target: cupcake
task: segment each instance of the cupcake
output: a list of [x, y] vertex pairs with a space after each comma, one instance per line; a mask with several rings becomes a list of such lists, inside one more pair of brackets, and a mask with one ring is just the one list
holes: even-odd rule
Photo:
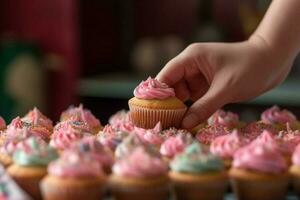
[[222, 200], [225, 192], [228, 186], [227, 175], [223, 162], [221, 158], [211, 153], [204, 148], [197, 141], [186, 148], [183, 153], [176, 155], [174, 159], [172, 160], [170, 165], [171, 169], [169, 176], [173, 185], [174, 190], [175, 194], [177, 200], [196, 200], [200, 199], [211, 200]]
[[229, 129], [234, 129], [242, 128], [245, 124], [245, 123], [240, 121], [239, 118], [240, 117], [236, 114], [231, 112], [227, 112], [221, 109], [219, 109], [208, 119], [207, 124], [213, 126], [221, 126], [225, 127]]
[[28, 112], [21, 120], [26, 122], [29, 123], [30, 123], [34, 126], [40, 126], [46, 128], [50, 131], [54, 130], [53, 129], [53, 122], [43, 114], [42, 114], [35, 106], [34, 109]]
[[103, 130], [98, 133], [97, 136], [96, 136], [103, 146], [110, 148], [113, 152], [114, 152], [117, 146], [122, 142], [124, 138], [128, 136], [130, 134], [127, 132], [118, 130], [114, 128], [110, 125], [106, 125], [103, 129]]
[[195, 137], [200, 143], [205, 145], [208, 146], [209, 146], [212, 141], [216, 138], [220, 136], [226, 135], [230, 133], [230, 131], [224, 127], [220, 126], [211, 126], [209, 125], [199, 130]]
[[284, 142], [289, 143], [292, 147], [293, 151], [300, 142], [300, 130], [293, 130], [288, 126], [290, 125], [288, 125], [286, 130], [283, 130], [278, 133], [278, 137], [281, 138]]
[[180, 153], [189, 145], [193, 142], [192, 134], [179, 132], [179, 133], [175, 135], [175, 134], [167, 138], [162, 144], [160, 148], [160, 151], [161, 155], [168, 159], [168, 160], [173, 158], [176, 154]]
[[70, 148], [73, 150], [78, 151], [81, 153], [85, 153], [90, 155], [94, 160], [98, 161], [102, 168], [104, 172], [108, 174], [111, 173], [111, 168], [112, 166], [114, 161], [113, 154], [110, 149], [103, 146], [97, 139], [97, 138], [93, 136], [89, 136], [82, 139], [78, 142], [74, 143], [73, 144]]
[[101, 172], [101, 167], [98, 161], [94, 160], [89, 154], [75, 152], [70, 150], [63, 153], [61, 157], [57, 160], [49, 164], [48, 169], [48, 175], [41, 181], [40, 187], [42, 194], [44, 200], [56, 200], [60, 199], [67, 200], [81, 200], [85, 199], [92, 200], [101, 200], [105, 190], [106, 178], [103, 172]]
[[285, 109], [279, 110], [281, 109], [277, 106], [274, 106], [264, 111], [261, 115], [261, 121], [267, 124], [270, 124], [275, 128], [279, 130], [281, 130], [285, 129], [286, 125], [286, 123], [289, 123], [290, 124], [292, 129], [298, 129], [300, 128], [300, 124], [297, 119], [295, 115], [291, 112]]
[[77, 119], [75, 118], [71, 118], [69, 119], [61, 122], [57, 124], [54, 128], [53, 134], [50, 143], [50, 145], [58, 150], [62, 151], [70, 147], [73, 142], [77, 142], [78, 141], [85, 136], [91, 136], [90, 128], [85, 122], [81, 121], [77, 121]]
[[165, 138], [163, 134], [162, 133], [162, 127], [160, 122], [158, 122], [153, 129], [147, 129], [135, 127], [134, 131], [132, 132], [139, 136], [140, 138], [144, 144], [152, 145], [157, 147], [158, 149], [163, 142], [164, 142]]
[[251, 141], [258, 137], [261, 133], [265, 130], [274, 134], [277, 134], [278, 132], [278, 130], [274, 128], [271, 124], [267, 124], [261, 121], [257, 122], [253, 122], [249, 124], [242, 129], [242, 132], [246, 138], [247, 138]]
[[270, 148], [270, 146], [263, 143], [264, 142], [253, 141], [253, 142], [237, 151], [234, 156], [234, 160], [231, 168], [229, 172], [232, 182], [234, 192], [238, 199], [248, 200], [265, 200], [284, 199], [288, 188], [289, 176], [287, 169], [288, 169], [285, 159], [277, 149]]
[[124, 157], [116, 162], [113, 167], [113, 173], [109, 180], [109, 187], [112, 194], [116, 200], [137, 200], [141, 199], [146, 200], [163, 200], [168, 199], [169, 195], [169, 182], [167, 173], [168, 169], [167, 165], [156, 152], [143, 146], [137, 146], [131, 154], [126, 157]]
[[13, 155], [14, 164], [10, 166], [7, 170], [8, 173], [19, 185], [22, 188], [29, 194], [36, 199], [41, 199], [41, 195], [39, 189], [39, 183], [42, 178], [47, 174], [47, 166], [50, 162], [58, 157], [58, 155], [55, 150], [50, 147], [42, 140], [32, 137], [30, 137], [24, 141], [22, 146], [17, 149]]
[[246, 145], [249, 141], [249, 140], [244, 137], [237, 130], [233, 130], [230, 134], [218, 137], [213, 140], [210, 146], [210, 152], [219, 156], [223, 159], [226, 168], [230, 168], [233, 158], [235, 152], [242, 147]]
[[109, 123], [113, 128], [118, 130], [120, 131], [131, 132], [133, 131], [135, 127], [131, 120], [130, 121], [129, 112], [125, 110], [121, 110], [116, 113], [109, 118]]
[[130, 116], [132, 121], [136, 126], [147, 129], [152, 128], [159, 122], [161, 122], [162, 128], [165, 129], [171, 127], [180, 127], [182, 120], [187, 108], [185, 104], [177, 98], [175, 97], [175, 93], [173, 88], [171, 88], [167, 85], [149, 77], [146, 81], [142, 81], [134, 90], [134, 97], [129, 100]]
[[83, 108], [83, 105], [81, 104], [77, 107], [72, 106], [62, 113], [60, 119], [62, 121], [64, 121], [73, 117], [77, 117], [79, 121], [83, 121], [84, 122], [90, 127], [91, 131], [93, 134], [97, 134], [102, 128], [102, 126], [99, 120], [92, 114], [90, 110]]
[[292, 179], [293, 187], [299, 198], [300, 196], [300, 145], [298, 145], [295, 150], [292, 157], [292, 164], [293, 164], [290, 168], [290, 170], [289, 170], [292, 177]]
[[139, 137], [135, 134], [132, 134], [128, 136], [119, 144], [118, 145], [115, 150], [115, 155], [116, 159], [121, 159], [125, 157], [126, 157], [132, 153], [132, 152], [136, 147], [144, 145], [144, 144]]

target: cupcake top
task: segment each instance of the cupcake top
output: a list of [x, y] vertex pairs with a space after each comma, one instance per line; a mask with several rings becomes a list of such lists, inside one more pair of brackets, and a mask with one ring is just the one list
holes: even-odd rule
[[28, 112], [21, 120], [26, 122], [31, 123], [35, 126], [41, 126], [47, 128], [48, 130], [52, 130], [53, 129], [53, 125], [52, 121], [43, 114], [35, 107], [34, 108], [34, 109]]
[[247, 125], [247, 126], [243, 128], [243, 132], [251, 139], [252, 137], [252, 139], [256, 136], [260, 134], [265, 130], [267, 130], [272, 133], [274, 134], [278, 133], [278, 130], [274, 128], [271, 124], [267, 124], [263, 122], [253, 122]]
[[114, 128], [119, 130], [122, 131], [131, 132], [133, 131], [135, 126], [134, 125], [131, 121], [129, 116], [129, 112], [125, 110], [120, 110], [109, 118], [109, 124], [113, 126]]
[[235, 152], [240, 148], [246, 145], [246, 144], [250, 141], [245, 138], [236, 130], [235, 130], [231, 132], [233, 133], [227, 135], [221, 136], [218, 137], [213, 140], [210, 146], [210, 151], [214, 154], [218, 155], [223, 158], [232, 158]]
[[164, 137], [162, 134], [162, 127], [160, 122], [159, 121], [153, 129], [146, 129], [135, 127], [134, 131], [133, 132], [139, 136], [143, 143], [153, 145], [161, 145], [164, 141], [165, 138]]
[[194, 142], [194, 143], [187, 147], [182, 153], [175, 156], [170, 165], [172, 171], [183, 173], [195, 174], [199, 174], [203, 173], [212, 172], [222, 171], [224, 168], [224, 164], [221, 158], [211, 153], [206, 149], [199, 143], [198, 142]]
[[196, 138], [200, 143], [208, 145], [216, 138], [220, 136], [225, 135], [230, 133], [225, 127], [219, 126], [211, 126], [209, 125], [199, 130], [196, 136]]
[[296, 147], [294, 153], [293, 151], [292, 160], [293, 165], [298, 166], [296, 167], [300, 167], [300, 145], [296, 145], [298, 146]]
[[19, 135], [20, 134], [19, 131], [24, 128], [27, 128], [28, 131], [31, 126], [32, 128], [32, 124], [31, 123], [22, 121], [20, 117], [17, 117], [13, 119], [11, 123], [7, 126], [6, 134], [8, 137], [13, 136]]
[[139, 146], [133, 150], [131, 154], [119, 160], [114, 164], [113, 169], [114, 174], [118, 175], [119, 176], [137, 178], [147, 178], [160, 176], [165, 175], [168, 171], [168, 167], [167, 165], [156, 152], [151, 149], [147, 148], [143, 146]]
[[266, 129], [260, 136], [256, 138], [253, 142], [258, 142], [263, 144], [263, 145], [267, 146], [271, 149], [275, 149], [274, 150], [286, 155], [292, 153], [294, 149], [294, 146], [290, 143], [287, 141], [282, 140], [281, 138], [277, 137], [268, 131]]
[[101, 126], [101, 124], [99, 120], [92, 114], [90, 110], [84, 108], [82, 104], [81, 104], [77, 107], [71, 106], [65, 111], [61, 114], [61, 121], [63, 121], [70, 118], [75, 116], [79, 118], [79, 120], [84, 122], [89, 126], [92, 128], [95, 128]]
[[168, 137], [162, 144], [160, 148], [160, 153], [164, 156], [169, 157], [167, 158], [172, 158], [177, 154], [183, 151], [185, 148], [186, 147], [192, 143], [193, 141], [192, 135], [188, 133], [179, 133], [179, 134]]
[[300, 130], [292, 130], [289, 126], [288, 124], [287, 129], [288, 130], [283, 130], [278, 133], [278, 137], [294, 146], [295, 148], [300, 142]]
[[15, 163], [21, 166], [47, 166], [51, 161], [55, 160], [58, 156], [57, 152], [52, 148], [46, 144], [43, 140], [39, 140], [38, 138], [30, 137], [22, 142], [22, 146], [18, 145], [19, 146], [13, 155], [13, 159]]
[[135, 148], [139, 146], [144, 145], [140, 139], [136, 134], [132, 134], [128, 136], [117, 146], [117, 148], [115, 150], [115, 156], [118, 160], [119, 159], [123, 158], [129, 155]]
[[274, 106], [264, 111], [261, 115], [261, 119], [264, 123], [271, 124], [278, 124], [293, 123], [297, 121], [297, 119], [295, 115], [289, 111], [285, 109], [281, 110], [280, 109], [278, 106]]
[[76, 151], [66, 150], [68, 151], [63, 152], [62, 156], [58, 159], [52, 162], [48, 165], [48, 173], [53, 176], [64, 177], [80, 178], [83, 177], [96, 177], [102, 175], [101, 165], [88, 154], [84, 153], [80, 153]]
[[175, 136], [181, 134], [191, 135], [192, 134], [188, 131], [184, 129], [178, 129], [174, 127], [172, 127], [168, 129], [162, 131], [162, 136], [163, 134], [165, 138], [170, 138], [168, 137]]
[[149, 77], [146, 81], [142, 81], [134, 90], [134, 95], [136, 98], [149, 100], [152, 99], [165, 99], [176, 96], [175, 95], [175, 92], [173, 88], [170, 88], [167, 84], [163, 83], [162, 83], [156, 79]]
[[0, 116], [0, 130], [2, 130], [6, 129], [6, 123], [4, 119]]
[[113, 155], [111, 151], [107, 148], [106, 148], [98, 141], [96, 137], [92, 136], [90, 136], [82, 139], [78, 142], [72, 144], [70, 148], [73, 150], [78, 151], [81, 153], [86, 153], [90, 155], [93, 159], [97, 161], [103, 166], [112, 166], [113, 162]]
[[20, 145], [17, 144], [22, 143], [25, 139], [29, 137], [26, 132], [27, 132], [27, 129], [24, 128], [24, 129], [19, 130], [25, 132], [18, 135], [10, 137], [7, 138], [4, 143], [2, 147], [1, 145], [0, 151], [1, 153], [9, 155], [13, 155], [13, 154]]
[[239, 116], [236, 114], [231, 112], [227, 112], [221, 109], [218, 109], [208, 120], [208, 125], [222, 126], [226, 127], [231, 128], [237, 127], [239, 124]]
[[72, 143], [79, 140], [85, 136], [91, 136], [90, 129], [86, 123], [82, 121], [77, 121], [77, 119], [75, 118], [71, 118], [67, 120], [59, 123], [54, 127], [54, 130], [50, 144], [52, 146], [55, 148], [61, 149], [65, 149], [69, 147]]
[[117, 146], [121, 143], [123, 139], [129, 135], [129, 133], [128, 132], [120, 131], [116, 129], [111, 125], [106, 125], [103, 130], [98, 133], [97, 136], [98, 140], [106, 147], [110, 148], [113, 152]]
[[233, 167], [235, 168], [239, 168], [248, 170], [252, 170], [265, 173], [279, 173], [283, 172], [287, 170], [287, 166], [286, 162], [284, 158], [278, 150], [274, 149], [269, 146], [264, 144], [263, 142], [253, 141], [253, 142], [246, 146], [238, 150], [234, 155]]

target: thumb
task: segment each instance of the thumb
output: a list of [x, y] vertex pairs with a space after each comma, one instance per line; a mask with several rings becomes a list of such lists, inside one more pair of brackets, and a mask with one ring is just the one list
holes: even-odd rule
[[206, 120], [218, 109], [222, 107], [222, 106], [226, 104], [225, 98], [220, 87], [213, 87], [213, 85], [212, 84], [209, 90], [208, 90], [206, 94], [199, 99], [190, 107], [185, 116], [182, 123], [183, 128], [187, 129], [191, 129], [193, 128], [202, 122]]

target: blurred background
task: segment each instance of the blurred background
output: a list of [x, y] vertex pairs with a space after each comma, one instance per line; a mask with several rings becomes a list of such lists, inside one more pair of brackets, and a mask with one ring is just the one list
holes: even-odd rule
[[[14, 116], [23, 114], [35, 105], [54, 120], [58, 119], [59, 114], [71, 104], [77, 105], [80, 101], [105, 123], [110, 115], [119, 109], [127, 108], [127, 101], [132, 95], [133, 88], [143, 79], [156, 75], [166, 62], [178, 54], [189, 44], [193, 42], [220, 41], [231, 42], [244, 40], [253, 32], [264, 14], [271, 0], [184, 0], [120, 0], [0, 0], [0, 113], [8, 122]], [[296, 59], [292, 72], [287, 80], [280, 86], [262, 96], [250, 101], [232, 105], [226, 107], [241, 114], [243, 119], [247, 121], [256, 119], [262, 110], [274, 104], [291, 109], [299, 116], [300, 104], [300, 59]]]

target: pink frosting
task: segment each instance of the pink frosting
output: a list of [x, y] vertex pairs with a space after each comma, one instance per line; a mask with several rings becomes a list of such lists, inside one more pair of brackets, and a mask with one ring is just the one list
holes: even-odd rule
[[92, 114], [90, 110], [86, 109], [84, 109], [82, 104], [80, 104], [79, 107], [71, 107], [65, 111], [61, 114], [61, 120], [65, 120], [75, 116], [79, 118], [80, 121], [83, 121], [92, 128], [96, 128], [100, 126], [101, 126], [101, 124], [99, 120]]
[[278, 124], [293, 123], [297, 121], [297, 120], [296, 116], [289, 111], [284, 109], [282, 110], [277, 106], [273, 106], [262, 113], [261, 117], [262, 121], [266, 123], [271, 124], [280, 123]]
[[260, 135], [260, 136], [256, 138], [253, 142], [258, 142], [264, 144], [264, 145], [269, 147], [271, 149], [275, 149], [273, 150], [278, 151], [281, 153], [285, 155], [290, 154], [292, 153], [294, 149], [294, 145], [293, 145], [287, 141], [282, 140], [281, 138], [277, 137], [271, 133], [266, 130]]
[[24, 117], [22, 119], [23, 121], [31, 123], [35, 126], [42, 126], [48, 129], [48, 130], [52, 130], [53, 128], [53, 124], [51, 120], [44, 115], [35, 107], [34, 108], [34, 109], [28, 112], [28, 114]]
[[243, 137], [242, 136], [237, 130], [234, 130], [231, 134], [220, 136], [214, 139], [211, 144], [210, 147], [210, 151], [214, 154], [216, 154], [223, 158], [232, 158], [235, 152], [242, 147], [249, 143], [249, 140]]
[[111, 151], [107, 148], [106, 148], [98, 141], [96, 137], [92, 136], [88, 137], [86, 137], [81, 140], [77, 143], [73, 143], [71, 146], [71, 149], [73, 149], [82, 153], [86, 153], [90, 155], [94, 160], [98, 161], [101, 166], [106, 167], [111, 167], [113, 163], [113, 155]]
[[220, 126], [224, 126], [229, 128], [233, 128], [238, 126], [239, 122], [239, 116], [237, 114], [230, 112], [225, 112], [225, 111], [221, 109], [217, 111], [208, 119], [208, 124], [211, 125]]
[[13, 155], [13, 154], [17, 149], [18, 144], [25, 140], [25, 139], [29, 137], [25, 137], [21, 135], [19, 136], [18, 136], [7, 138], [3, 146], [1, 146], [0, 151], [0, 152], [4, 154]]
[[229, 131], [223, 127], [221, 126], [207, 126], [207, 127], [200, 129], [196, 136], [196, 138], [200, 143], [208, 145], [217, 137], [224, 135], [229, 134]]
[[156, 145], [161, 145], [164, 141], [165, 138], [164, 137], [161, 133], [162, 131], [161, 123], [159, 121], [153, 129], [146, 129], [135, 127], [134, 132], [136, 134], [139, 136], [143, 143], [147, 144]]
[[300, 142], [300, 130], [292, 130], [289, 126], [289, 125], [288, 123], [287, 130], [280, 131], [278, 135], [278, 137], [282, 139], [284, 141], [290, 144], [291, 147], [292, 145], [292, 149], [295, 149], [296, 147]]
[[189, 134], [182, 133], [180, 134], [168, 137], [162, 144], [160, 148], [160, 153], [164, 156], [169, 157], [167, 158], [172, 158], [177, 154], [183, 151], [185, 148], [186, 147], [191, 144], [193, 140], [191, 135]]
[[150, 77], [145, 81], [143, 81], [135, 88], [134, 92], [134, 96], [140, 99], [166, 99], [170, 97], [174, 97], [175, 96], [175, 92], [173, 88], [170, 88], [167, 84], [159, 82], [159, 81]]
[[61, 122], [55, 126], [53, 134], [50, 143], [50, 145], [54, 147], [55, 148], [63, 150], [70, 147], [70, 145], [74, 142], [79, 140], [85, 136], [91, 136], [91, 133], [88, 131], [90, 130], [86, 123], [84, 122], [74, 120], [74, 118], [69, 119], [69, 120]]
[[80, 153], [73, 151], [69, 150], [64, 152], [62, 156], [57, 160], [50, 163], [48, 167], [48, 173], [51, 175], [61, 177], [73, 177], [77, 178], [84, 177], [94, 177], [98, 176], [102, 174], [101, 167], [97, 161], [92, 158], [89, 154]]
[[122, 131], [131, 132], [133, 131], [135, 126], [134, 125], [130, 119], [130, 115], [129, 115], [128, 111], [122, 110], [120, 111], [119, 111], [109, 118], [109, 124], [113, 126], [114, 128], [119, 130]]
[[296, 146], [298, 147], [296, 147], [294, 152], [292, 156], [292, 161], [293, 165], [298, 166], [296, 167], [300, 167], [300, 144], [298, 145]]
[[166, 174], [168, 170], [168, 167], [166, 163], [157, 155], [153, 153], [148, 151], [145, 147], [139, 146], [128, 156], [116, 162], [114, 166], [113, 167], [113, 172], [118, 175], [121, 176], [130, 177], [141, 178], [154, 177]]
[[2, 130], [6, 129], [6, 123], [4, 119], [0, 116], [0, 130]]
[[278, 150], [277, 152], [276, 149], [273, 149], [261, 142], [254, 142], [253, 140], [253, 142], [237, 151], [234, 155], [233, 167], [238, 168], [257, 171], [267, 173], [279, 173], [283, 172], [287, 170], [287, 165], [285, 160]]

